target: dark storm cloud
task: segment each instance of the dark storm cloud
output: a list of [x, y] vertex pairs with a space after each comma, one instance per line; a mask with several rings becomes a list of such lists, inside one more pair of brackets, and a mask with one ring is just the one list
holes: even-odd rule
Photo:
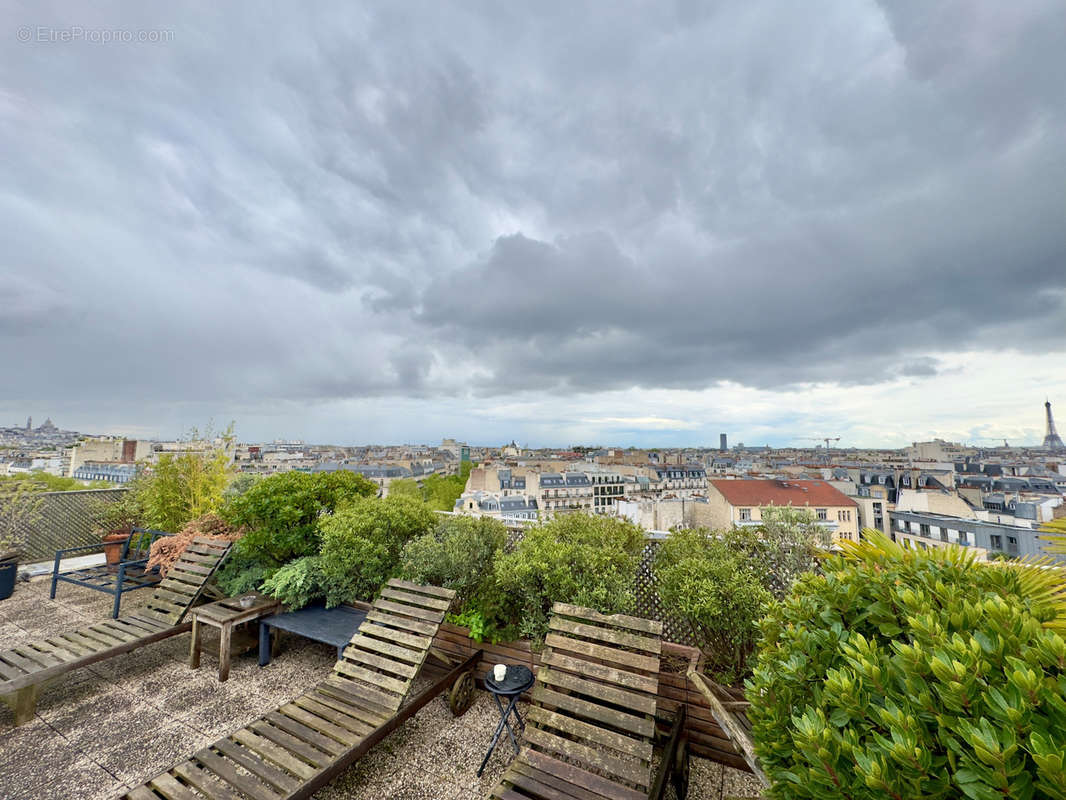
[[[86, 405], [222, 400], [267, 408], [278, 402], [401, 394], [431, 398], [472, 389], [484, 396], [550, 388], [565, 392], [640, 387], [702, 388], [724, 380], [771, 389], [815, 380], [848, 385], [936, 374], [941, 366], [928, 353], [981, 349], [1062, 350], [1066, 277], [1062, 192], [1066, 178], [1066, 54], [1060, 45], [1066, 10], [1060, 2], [841, 2], [815, 4], [634, 4], [605, 15], [599, 4], [545, 4], [532, 11], [494, 4], [449, 9], [438, 4], [324, 5], [276, 10], [231, 4], [195, 13], [137, 4], [26, 6], [5, 16], [10, 41], [0, 55], [0, 142], [7, 172], [0, 191], [5, 247], [0, 265], [0, 358], [19, 367], [25, 396], [8, 398], [12, 408], [78, 390]], [[156, 44], [16, 42], [20, 26], [171, 30], [171, 41]]]

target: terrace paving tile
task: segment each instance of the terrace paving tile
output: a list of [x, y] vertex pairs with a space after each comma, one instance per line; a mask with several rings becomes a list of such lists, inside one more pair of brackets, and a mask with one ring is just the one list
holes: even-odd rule
[[103, 742], [88, 755], [105, 769], [129, 785], [138, 785], [167, 769], [180, 760], [209, 744], [214, 739], [180, 722], [170, 720], [166, 715], [142, 706], [139, 711], [142, 715], [123, 736]]

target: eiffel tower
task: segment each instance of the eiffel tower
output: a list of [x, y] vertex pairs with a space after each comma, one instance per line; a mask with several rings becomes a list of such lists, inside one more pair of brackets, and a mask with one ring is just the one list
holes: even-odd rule
[[1043, 443], [1043, 448], [1048, 450], [1057, 451], [1066, 450], [1066, 447], [1056, 431], [1051, 409], [1051, 404], [1048, 399], [1045, 404], [1046, 414], [1046, 434]]

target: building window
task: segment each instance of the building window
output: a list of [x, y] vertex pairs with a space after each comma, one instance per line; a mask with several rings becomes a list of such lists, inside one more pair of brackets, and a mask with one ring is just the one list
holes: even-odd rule
[[1001, 550], [1003, 549], [1002, 544], [1002, 536], [998, 534], [990, 534], [990, 545], [992, 549]]
[[949, 541], [949, 529], [944, 527], [940, 527], [940, 535], [941, 541], [945, 542]]
[[751, 508], [740, 508], [739, 511], [739, 519], [742, 521], [747, 521], [751, 520]]
[[817, 508], [816, 511], [816, 516], [818, 520], [824, 521], [828, 519], [827, 513], [827, 509], [823, 508]]
[[927, 524], [919, 524], [919, 532], [921, 536], [926, 537], [930, 537], [930, 526]]
[[1010, 554], [1016, 555], [1018, 552], [1018, 541], [1016, 537], [1012, 536], [1007, 536], [1007, 549]]

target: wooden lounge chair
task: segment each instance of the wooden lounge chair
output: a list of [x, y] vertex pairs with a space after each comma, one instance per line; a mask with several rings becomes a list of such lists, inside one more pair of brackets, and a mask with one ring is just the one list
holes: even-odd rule
[[433, 698], [451, 687], [453, 714], [463, 714], [474, 699], [473, 671], [482, 656], [480, 650], [400, 708], [430, 649], [431, 643], [454, 596], [454, 591], [391, 579], [334, 667], [330, 676], [306, 693], [204, 749], [123, 796], [129, 800], [183, 800], [249, 798], [260, 800], [306, 798], [349, 768], [359, 758]]
[[[667, 770], [678, 774], [677, 751], [686, 752], [682, 735], [684, 705], [675, 719], [657, 778], [653, 781], [651, 771], [655, 732], [662, 623], [624, 615], [605, 615], [586, 608], [557, 603], [553, 607], [541, 665], [538, 672], [524, 736], [526, 744], [490, 795], [495, 800], [635, 800], [662, 795]], [[685, 793], [677, 780], [680, 797]]]
[[14, 706], [15, 726], [21, 725], [32, 719], [39, 691], [44, 683], [75, 669], [99, 662], [189, 630], [192, 624], [182, 621], [190, 607], [199, 599], [207, 582], [215, 573], [230, 549], [230, 543], [198, 537], [193, 540], [157, 587], [148, 603], [136, 612], [105, 620], [78, 630], [31, 642], [0, 652], [0, 697]]

